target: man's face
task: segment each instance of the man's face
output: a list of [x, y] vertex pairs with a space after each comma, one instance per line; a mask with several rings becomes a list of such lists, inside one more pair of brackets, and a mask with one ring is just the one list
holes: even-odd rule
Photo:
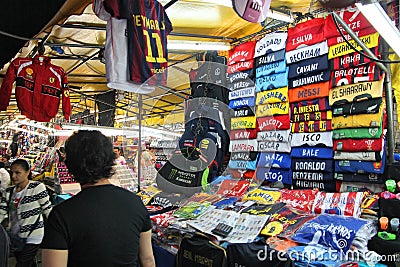
[[120, 153], [118, 149], [114, 149], [114, 152], [117, 159], [120, 155]]

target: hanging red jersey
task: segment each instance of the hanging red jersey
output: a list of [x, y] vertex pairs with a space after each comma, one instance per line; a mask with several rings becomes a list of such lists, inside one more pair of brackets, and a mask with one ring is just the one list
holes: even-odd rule
[[[353, 6], [349, 6], [349, 7], [341, 9], [336, 12], [351, 29], [355, 32], [365, 28], [373, 27], [357, 7]], [[328, 15], [326, 19], [324, 33], [326, 39], [336, 36], [340, 35], [340, 34], [333, 19], [332, 15]], [[342, 33], [346, 35], [348, 33], [338, 24], [339, 28], [341, 29]]]
[[3, 111], [8, 107], [12, 91], [14, 81], [16, 82], [15, 95], [20, 112], [28, 118], [34, 120], [42, 122], [48, 122], [57, 115], [61, 97], [62, 99], [62, 107], [64, 116], [68, 121], [71, 111], [67, 75], [62, 67], [51, 64], [49, 58], [42, 56], [36, 56], [33, 58], [17, 58], [12, 61], [3, 80], [0, 90], [0, 110]]

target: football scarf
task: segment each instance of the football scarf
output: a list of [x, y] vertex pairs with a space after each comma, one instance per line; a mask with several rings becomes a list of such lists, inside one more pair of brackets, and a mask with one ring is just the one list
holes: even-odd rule
[[[294, 171], [299, 171], [320, 172], [332, 172], [333, 170], [333, 160], [331, 159], [327, 159], [297, 158], [292, 158], [291, 169]], [[332, 178], [333, 180], [333, 175]]]
[[324, 41], [325, 40], [324, 33], [324, 26], [325, 18], [314, 18], [316, 19], [309, 20], [298, 24], [294, 27], [288, 29], [288, 35], [286, 45], [286, 51], [290, 51], [300, 47], [307, 46]]
[[230, 160], [228, 164], [229, 168], [234, 169], [242, 169], [255, 170], [257, 165], [257, 160], [252, 161], [236, 160]]
[[[342, 56], [351, 53], [355, 52], [353, 48], [346, 42], [342, 43], [340, 43], [336, 45], [329, 47], [328, 59], [332, 59], [333, 58]], [[366, 47], [370, 48], [378, 46], [379, 42], [379, 33], [374, 33], [372, 34], [360, 37], [359, 38], [365, 45]], [[360, 50], [360, 45], [359, 47], [358, 43], [353, 40], [349, 40], [349, 43], [358, 50]]]
[[378, 152], [382, 151], [382, 146], [384, 138], [382, 134], [382, 138], [372, 139], [342, 139], [334, 140], [333, 143], [333, 147], [335, 151], [361, 152], [368, 151], [374, 151]]
[[[358, 83], [361, 82], [367, 82], [378, 81], [382, 79], [382, 75], [383, 73], [380, 69], [375, 62], [372, 62], [345, 69], [331, 71], [330, 83], [330, 87], [333, 88], [339, 86]], [[290, 81], [289, 84], [290, 87]]]
[[382, 175], [380, 175], [372, 173], [366, 173], [362, 174], [358, 173], [335, 173], [333, 177], [337, 180], [350, 182], [354, 182], [373, 183], [383, 183], [383, 179]]
[[234, 109], [230, 109], [231, 118], [232, 117], [242, 117], [251, 116], [255, 116], [254, 107], [246, 106], [242, 106], [244, 107]]
[[367, 100], [356, 102], [354, 102], [332, 107], [332, 110], [333, 116], [347, 115], [362, 114], [373, 114], [379, 112], [382, 102], [382, 98], [376, 98], [374, 99]]
[[312, 121], [331, 120], [332, 118], [332, 111], [330, 110], [326, 110], [328, 111], [325, 111], [310, 113], [292, 114], [291, 118], [293, 122], [301, 122]]
[[288, 85], [288, 68], [286, 68], [286, 71], [281, 73], [273, 74], [265, 76], [260, 77], [256, 79], [256, 92], [258, 92], [277, 88], [284, 87]]
[[264, 37], [256, 42], [255, 49], [254, 57], [259, 57], [271, 52], [281, 50], [286, 48], [286, 46], [287, 32], [274, 32], [264, 36]]
[[291, 158], [290, 154], [286, 153], [274, 152], [261, 152], [260, 154], [258, 163], [258, 167], [264, 167], [269, 168], [269, 167], [285, 169], [290, 169], [291, 165]]
[[230, 159], [233, 160], [242, 160], [251, 161], [256, 160], [259, 154], [258, 152], [234, 152], [236, 153], [231, 153]]
[[260, 131], [281, 130], [285, 130], [290, 129], [290, 119], [289, 115], [279, 115], [277, 116], [262, 117], [256, 119], [257, 123], [258, 130]]
[[291, 89], [288, 91], [289, 97], [289, 101], [292, 102], [299, 102], [301, 101], [314, 99], [317, 97], [327, 97], [329, 94], [329, 81], [328, 81], [326, 82], [325, 82], [314, 84], [307, 85], [298, 87]]
[[286, 61], [284, 60], [280, 61], [279, 61], [263, 65], [256, 68], [256, 78], [257, 78], [268, 75], [273, 74], [285, 72], [287, 67], [286, 66]]
[[332, 125], [331, 120], [322, 120], [320, 121], [312, 121], [298, 122], [292, 123], [291, 130], [291, 132], [296, 133], [305, 133], [318, 132], [331, 131], [332, 129]]
[[[313, 204], [312, 212], [316, 214], [324, 214], [322, 213], [350, 216], [359, 217], [361, 212], [360, 206], [363, 199], [364, 193], [362, 192], [333, 193], [318, 192]], [[351, 218], [349, 217], [339, 217], [342, 218]], [[328, 216], [331, 217], [338, 217], [336, 216]], [[335, 223], [337, 225], [343, 225], [339, 224]]]
[[260, 66], [271, 63], [279, 61], [285, 60], [285, 49], [284, 49], [277, 51], [266, 54], [259, 57], [255, 58], [255, 67], [257, 68]]
[[337, 160], [350, 160], [369, 161], [375, 161], [373, 162], [381, 161], [382, 159], [381, 152], [371, 152], [367, 151], [361, 152], [351, 152], [335, 151], [334, 155], [334, 159]]
[[254, 83], [251, 79], [248, 79], [244, 80], [238, 80], [232, 83], [228, 83], [228, 89], [229, 91], [233, 91], [241, 89], [252, 88], [256, 85]]
[[290, 64], [308, 59], [318, 57], [322, 55], [327, 54], [329, 50], [328, 48], [327, 41], [324, 41], [319, 43], [294, 50], [286, 52], [286, 58], [287, 64]]
[[[296, 210], [289, 206], [285, 206], [275, 213], [271, 215], [266, 224], [264, 228], [261, 232], [262, 235], [271, 236], [279, 236], [279, 237], [291, 240], [291, 236], [306, 222], [312, 219], [316, 215], [307, 214], [300, 210]], [[270, 266], [276, 266], [274, 265], [267, 265]], [[283, 254], [287, 255], [286, 253]]]
[[257, 180], [261, 181], [274, 182], [281, 182], [284, 184], [292, 184], [292, 182], [290, 174], [290, 170], [286, 169], [270, 168], [259, 167], [256, 172], [256, 176]]
[[253, 59], [254, 55], [255, 41], [249, 41], [244, 43], [243, 43], [236, 46], [229, 50], [229, 54], [228, 61], [227, 65], [231, 65], [244, 61], [249, 61]]
[[385, 165], [385, 157], [382, 157], [382, 161], [376, 162], [365, 161], [347, 160], [335, 160], [335, 171], [341, 173], [339, 172], [361, 173], [369, 173], [382, 174], [384, 173]]
[[258, 141], [258, 151], [264, 152], [262, 151], [271, 152], [275, 152], [273, 151], [279, 152], [290, 153], [291, 149], [290, 143], [288, 142], [284, 142], [266, 141]]
[[[352, 30], [356, 32], [362, 29], [368, 28], [372, 27], [372, 26], [362, 13], [354, 6], [349, 6], [351, 7], [344, 8], [337, 11], [336, 12]], [[330, 38], [336, 36], [340, 36], [340, 32], [339, 32], [333, 19], [332, 15], [328, 15], [325, 22], [325, 27], [324, 31], [325, 35], [325, 38]], [[346, 30], [341, 28], [342, 34], [347, 34]]]
[[[349, 68], [357, 66], [363, 64], [371, 62], [371, 60], [358, 52], [354, 52], [343, 56], [334, 58], [328, 61], [330, 66], [329, 69], [334, 70], [346, 69]], [[379, 46], [370, 49], [370, 50], [375, 56], [379, 57]]]
[[324, 98], [315, 98], [310, 100], [306, 100], [293, 103], [290, 103], [291, 110], [292, 114], [298, 114], [323, 111], [331, 109], [330, 108], [327, 97], [322, 97]]
[[312, 181], [325, 182], [329, 181], [333, 181], [333, 173], [331, 172], [323, 172], [305, 171], [301, 170], [297, 171], [292, 170], [292, 180]]
[[289, 140], [290, 131], [289, 129], [287, 130], [268, 131], [257, 132], [257, 140], [260, 141], [269, 141], [284, 142]]
[[315, 146], [322, 145], [327, 147], [331, 147], [333, 146], [332, 135], [332, 131], [326, 131], [328, 132], [307, 133], [294, 133], [292, 134], [291, 145], [293, 147], [299, 147], [305, 145], [311, 146]]
[[[274, 204], [279, 201], [281, 194], [279, 191], [269, 190], [263, 187], [259, 187], [252, 190], [243, 196], [242, 201], [253, 201], [257, 203], [258, 204], [262, 204], [267, 205]], [[262, 181], [264, 180], [263, 178]]]
[[229, 102], [229, 108], [234, 109], [240, 108], [248, 106], [251, 107], [255, 105], [255, 97], [249, 97], [247, 98], [241, 98], [235, 99]]
[[250, 60], [246, 61], [241, 61], [232, 65], [229, 65], [227, 69], [227, 73], [230, 74], [232, 74], [238, 72], [249, 70], [253, 68], [254, 60]]
[[328, 69], [328, 59], [327, 54], [318, 57], [305, 60], [294, 63], [289, 66], [289, 73], [288, 75], [289, 79], [310, 74], [310, 73], [319, 72]]
[[229, 135], [231, 140], [249, 139], [256, 139], [257, 137], [257, 129], [240, 129], [236, 130], [232, 130]]
[[303, 158], [313, 158], [328, 159], [332, 159], [333, 157], [333, 150], [332, 148], [322, 147], [317, 147], [314, 146], [310, 147], [293, 147], [291, 151], [291, 155], [292, 157]]
[[243, 117], [231, 118], [231, 130], [244, 129], [252, 129], [256, 128], [256, 117], [252, 116], [248, 116], [250, 117]]
[[246, 70], [241, 72], [237, 72], [229, 74], [228, 73], [227, 82], [228, 86], [235, 83], [239, 81], [250, 79], [252, 78], [253, 69], [249, 70]]
[[[350, 40], [354, 39], [347, 33], [344, 33], [345, 38], [344, 38], [340, 35], [330, 38], [328, 38], [328, 46], [332, 46], [337, 44], [345, 42], [345, 40]], [[354, 33], [358, 36], [365, 36], [377, 32], [375, 28], [373, 27], [368, 27], [355, 32]]]
[[317, 73], [313, 73], [306, 75], [301, 76], [290, 79], [288, 85], [289, 89], [301, 86], [312, 84], [325, 82], [330, 80], [330, 76], [331, 74], [330, 70], [325, 70]]
[[375, 98], [381, 98], [383, 95], [383, 86], [384, 78], [378, 81], [368, 82], [363, 82], [355, 84], [341, 86], [333, 88], [329, 91], [329, 105], [337, 105], [359, 101]]
[[[291, 240], [301, 243], [308, 244], [312, 242], [332, 249], [339, 252], [346, 253], [350, 248], [357, 233], [369, 221], [347, 216], [333, 216], [329, 214], [322, 214], [307, 222], [299, 229], [295, 233]], [[352, 207], [358, 204], [361, 204], [360, 197], [350, 199], [357, 200], [357, 202], [351, 204], [346, 202], [342, 203], [334, 203], [337, 205], [324, 205], [328, 208], [324, 209], [324, 213], [332, 213], [336, 211], [341, 214], [343, 212], [342, 208], [347, 209], [341, 205], [343, 205]], [[334, 198], [335, 201], [346, 200], [346, 198], [342, 197], [338, 200]], [[339, 194], [345, 194], [344, 192]]]
[[232, 169], [230, 171], [230, 175], [235, 179], [251, 179], [255, 178], [255, 172], [254, 170], [240, 169], [242, 170], [236, 169], [238, 170]]
[[333, 130], [333, 138], [336, 139], [371, 139], [380, 138], [382, 135], [383, 130], [382, 129], [382, 125], [379, 127], [364, 128], [346, 129], [339, 129]]
[[[340, 187], [339, 191], [342, 192], [359, 192], [367, 190], [369, 190], [371, 193], [376, 194], [383, 192], [385, 189], [385, 185], [383, 184], [377, 184], [363, 183], [357, 182], [359, 183], [347, 182], [343, 181], [341, 182], [340, 183]], [[366, 212], [364, 208], [362, 212], [363, 213], [368, 213], [368, 211]]]
[[297, 190], [287, 189], [284, 189], [280, 190], [281, 194], [281, 198], [280, 200], [281, 202], [291, 206], [292, 207], [305, 212], [308, 214], [312, 213], [311, 212], [312, 204], [313, 203], [315, 198], [318, 191], [316, 190]]
[[230, 91], [229, 94], [229, 100], [232, 100], [240, 98], [254, 97], [255, 95], [255, 86], [250, 87], [236, 90], [234, 91]]
[[374, 127], [378, 127], [382, 124], [383, 114], [384, 105], [381, 105], [379, 112], [380, 113], [368, 114], [357, 114], [353, 115], [337, 116], [333, 117], [332, 122], [332, 128], [334, 129], [351, 128]]
[[229, 152], [236, 152], [257, 151], [258, 144], [256, 139], [249, 139], [245, 140], [231, 140], [229, 144]]
[[259, 117], [271, 116], [276, 115], [280, 115], [289, 114], [289, 102], [280, 102], [276, 103], [270, 103], [262, 105], [257, 105], [256, 108], [256, 116]]
[[256, 105], [261, 105], [270, 103], [287, 102], [288, 100], [288, 88], [286, 87], [276, 89], [259, 92], [256, 95]]
[[292, 187], [293, 185], [293, 189], [316, 189], [328, 192], [335, 192], [336, 188], [336, 185], [334, 181], [327, 181], [323, 182], [317, 181], [297, 180], [293, 180]]

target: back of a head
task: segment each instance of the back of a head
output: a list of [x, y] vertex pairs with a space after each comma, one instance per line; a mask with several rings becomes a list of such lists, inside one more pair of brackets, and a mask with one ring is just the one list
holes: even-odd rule
[[65, 144], [65, 148], [66, 156], [65, 163], [70, 173], [74, 175], [75, 180], [81, 184], [93, 184], [103, 178], [110, 178], [114, 173], [113, 168], [115, 156], [113, 149], [113, 145], [108, 137], [107, 137], [98, 131], [80, 130], [69, 137]]

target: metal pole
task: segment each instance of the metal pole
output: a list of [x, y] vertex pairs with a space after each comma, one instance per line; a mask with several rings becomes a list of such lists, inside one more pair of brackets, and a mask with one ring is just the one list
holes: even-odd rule
[[141, 134], [142, 126], [142, 94], [139, 94], [138, 105], [139, 110], [138, 121], [139, 132], [138, 135], [138, 151], [137, 155], [138, 159], [137, 158], [138, 166], [137, 170], [138, 180], [138, 192], [140, 191], [141, 177], [141, 160], [142, 150], [141, 146], [142, 132]]
[[[395, 160], [394, 159], [395, 144], [394, 121], [394, 111], [393, 95], [391, 77], [390, 64], [386, 63], [387, 69], [390, 70], [386, 72], [385, 79], [385, 90], [387, 121], [387, 132], [386, 136], [387, 148], [387, 164], [393, 164]], [[384, 60], [388, 60], [388, 55], [389, 47], [387, 43], [382, 39], [382, 45], [383, 51], [382, 56]]]
[[[391, 81], [391, 74], [389, 65], [385, 66], [382, 62], [375, 62], [381, 69], [385, 71], [385, 97], [386, 101], [387, 123], [387, 133], [386, 137], [388, 152], [387, 159], [389, 164], [394, 163], [394, 150], [395, 146], [394, 137], [394, 124], [393, 99]], [[354, 40], [363, 50], [367, 54], [374, 59], [378, 59], [366, 46], [358, 37], [347, 24], [343, 21], [341, 17], [334, 12], [331, 12], [333, 17], [349, 34]], [[384, 58], [387, 59], [388, 45], [383, 41]]]
[[[343, 20], [339, 15], [334, 12], [331, 13], [333, 17], [346, 31], [353, 39], [362, 49], [366, 54], [375, 59], [378, 59], [370, 50], [358, 37], [354, 32]], [[384, 64], [380, 62], [376, 62], [376, 63], [381, 69], [387, 73], [388, 73], [388, 70]]]

